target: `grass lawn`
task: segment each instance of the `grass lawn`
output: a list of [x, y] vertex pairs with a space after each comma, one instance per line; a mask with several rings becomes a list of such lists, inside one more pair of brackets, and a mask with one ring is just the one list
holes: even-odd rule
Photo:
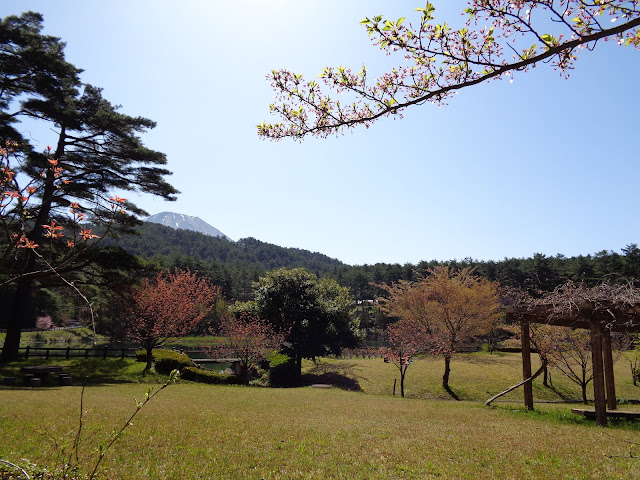
[[[445, 478], [616, 479], [640, 477], [640, 460], [604, 456], [628, 454], [628, 442], [638, 440], [640, 429], [628, 422], [605, 429], [597, 428], [592, 423], [571, 415], [567, 405], [544, 405], [536, 412], [528, 414], [515, 405], [502, 404], [496, 409], [483, 408], [477, 403], [383, 397], [335, 389], [327, 390], [309, 388], [277, 389], [213, 386], [185, 383], [170, 386], [144, 408], [129, 430], [108, 455], [101, 475], [123, 479], [187, 479], [204, 478], [227, 479], [334, 479]], [[70, 441], [78, 419], [80, 387], [1, 390], [0, 457], [19, 464], [26, 458], [37, 463], [51, 462], [54, 441], [64, 438]], [[142, 397], [144, 388], [139, 385], [88, 386], [84, 398], [86, 442], [81, 445], [83, 454], [107, 439], [110, 433], [122, 424], [135, 407], [132, 399]]]
[[[22, 332], [20, 340], [20, 349], [29, 345], [43, 347], [59, 347], [86, 348], [91, 347], [93, 340], [93, 334], [91, 329], [86, 327], [64, 330], [29, 332]], [[98, 345], [104, 345], [109, 343], [109, 339], [103, 335], [98, 334], [96, 338]], [[0, 333], [0, 345], [4, 345], [6, 333]]]
[[[12, 376], [17, 378], [18, 386], [22, 386], [22, 375], [20, 368], [24, 366], [39, 365], [60, 365], [64, 367], [64, 372], [72, 376], [76, 384], [86, 383], [90, 385], [101, 384], [128, 383], [158, 383], [164, 380], [164, 376], [153, 373], [142, 376], [144, 364], [129, 358], [110, 358], [106, 359], [98, 358], [79, 358], [66, 360], [62, 358], [54, 358], [47, 360], [40, 358], [31, 358], [25, 361], [6, 364], [0, 363], [0, 377]], [[44, 381], [44, 388], [50, 388], [58, 385], [57, 375], [53, 374]], [[0, 390], [0, 396], [6, 392]]]
[[[522, 380], [522, 362], [520, 353], [492, 353], [477, 352], [468, 354], [454, 354], [451, 364], [450, 386], [456, 395], [463, 400], [483, 401], [517, 383]], [[400, 391], [398, 369], [392, 364], [386, 364], [380, 359], [347, 359], [343, 360], [323, 359], [317, 366], [310, 362], [305, 363], [304, 371], [315, 376], [316, 383], [339, 383], [343, 375], [348, 378], [353, 389], [376, 395], [392, 395], [394, 379], [397, 379], [397, 395]], [[442, 357], [432, 357], [428, 356], [414, 361], [408, 368], [405, 381], [405, 393], [408, 398], [431, 399], [450, 399], [451, 397], [441, 386], [444, 364]], [[534, 400], [547, 401], [581, 400], [581, 391], [579, 387], [555, 370], [551, 370], [553, 388], [543, 387], [541, 375], [533, 382]], [[640, 399], [640, 387], [633, 386], [629, 363], [625, 358], [621, 358], [614, 364], [617, 398]], [[523, 395], [521, 387], [499, 399], [521, 402]], [[540, 367], [537, 355], [532, 355], [533, 371]], [[589, 398], [593, 398], [593, 388], [591, 382], [587, 388]]]
[[[91, 329], [87, 327], [80, 327], [66, 330], [60, 330], [29, 332], [22, 332], [20, 344], [20, 348], [24, 348], [28, 346], [43, 348], [64, 348], [68, 347], [75, 348], [91, 348], [93, 341], [93, 333]], [[167, 343], [165, 347], [175, 349], [189, 349], [212, 345], [224, 342], [225, 338], [221, 337], [207, 335], [205, 336], [193, 336], [181, 337]], [[110, 346], [114, 348], [137, 348], [137, 345], [130, 342], [124, 342], [113, 345], [109, 337], [104, 335], [98, 334], [96, 337], [96, 345], [100, 347], [106, 346]], [[4, 345], [6, 333], [0, 333], [0, 346]]]
[[[482, 400], [520, 380], [520, 366], [518, 354], [477, 354], [456, 355], [452, 362], [451, 387], [464, 401], [453, 402], [439, 385], [443, 367], [441, 359], [427, 358], [415, 361], [407, 372], [407, 399], [390, 396], [396, 369], [378, 359], [324, 360], [318, 365], [309, 362], [304, 365], [307, 383], [337, 383], [359, 391], [309, 388], [276, 389], [203, 385], [183, 382], [168, 387], [144, 408], [106, 457], [100, 478], [137, 479], [410, 479], [450, 478], [455, 479], [640, 479], [640, 459], [607, 457], [629, 455], [632, 442], [640, 441], [640, 422], [613, 421], [608, 429], [598, 428], [592, 422], [570, 413], [571, 404], [536, 403], [536, 412], [525, 412], [518, 403], [498, 402], [494, 408], [481, 407]], [[27, 459], [41, 465], [54, 462], [56, 446], [71, 441], [78, 422], [81, 387], [56, 387], [52, 381], [48, 388], [0, 388], [0, 458], [23, 465]], [[125, 382], [162, 382], [162, 376], [140, 377], [142, 365], [126, 359], [91, 359], [87, 365], [69, 363], [65, 369], [94, 370], [84, 397], [85, 424], [81, 455], [85, 457], [122, 425], [135, 408], [134, 398], [142, 399], [147, 386]], [[616, 364], [618, 395], [637, 399], [640, 389], [633, 386], [623, 358]], [[568, 396], [580, 396], [577, 388], [553, 373], [557, 390]], [[539, 384], [534, 387], [534, 399], [557, 400], [559, 395]], [[508, 398], [521, 403], [520, 389]], [[0, 376], [17, 365], [0, 367]], [[623, 408], [640, 409], [635, 404]]]

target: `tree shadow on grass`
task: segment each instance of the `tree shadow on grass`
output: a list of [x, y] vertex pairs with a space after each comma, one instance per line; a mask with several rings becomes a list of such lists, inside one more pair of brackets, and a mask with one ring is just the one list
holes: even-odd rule
[[80, 359], [65, 367], [65, 371], [73, 376], [75, 385], [95, 385], [129, 383], [150, 383], [157, 382], [162, 383], [167, 377], [153, 373], [147, 375], [143, 375], [144, 364], [140, 363], [139, 369], [132, 367], [130, 360], [124, 359]]
[[510, 365], [513, 359], [504, 353], [494, 353], [492, 354], [487, 353], [469, 354], [464, 356], [464, 362], [473, 364], [478, 365]]
[[571, 397], [569, 394], [558, 389], [553, 385], [552, 384], [548, 384], [547, 386], [543, 385], [542, 387], [552, 391], [553, 392], [564, 401], [575, 401], [576, 399]]
[[459, 401], [460, 399], [456, 393], [449, 387], [451, 386], [446, 386], [448, 387], [443, 387], [445, 390], [454, 400]]
[[342, 362], [338, 364], [318, 363], [309, 371], [301, 376], [301, 381], [302, 385], [324, 384], [328, 384], [344, 390], [361, 392], [363, 391], [359, 383], [355, 370], [356, 364], [352, 363]]

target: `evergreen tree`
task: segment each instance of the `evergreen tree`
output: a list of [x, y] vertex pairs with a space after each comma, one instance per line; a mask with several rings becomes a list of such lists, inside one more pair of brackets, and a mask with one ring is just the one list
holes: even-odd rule
[[302, 358], [312, 358], [332, 353], [339, 353], [342, 347], [352, 347], [357, 344], [360, 334], [356, 320], [349, 317], [351, 298], [347, 289], [338, 285], [335, 281], [328, 279], [319, 280], [316, 276], [300, 268], [290, 270], [283, 268], [268, 273], [265, 277], [260, 278], [254, 289], [254, 301], [251, 305], [259, 317], [269, 322], [276, 330], [285, 334], [285, 346], [283, 351], [296, 360], [298, 376], [300, 372]]
[[[71, 226], [69, 208], [96, 224], [105, 223], [105, 229], [127, 229], [138, 222], [134, 216], [123, 211], [118, 223], [111, 225], [114, 209], [124, 208], [135, 214], [145, 213], [134, 205], [116, 197], [110, 199], [115, 191], [142, 191], [173, 200], [177, 191], [163, 179], [171, 173], [162, 167], [166, 162], [165, 154], [145, 148], [138, 135], [156, 125], [150, 119], [122, 114], [118, 108], [103, 98], [101, 89], [82, 83], [79, 78], [81, 70], [65, 61], [64, 44], [59, 38], [41, 35], [43, 17], [31, 11], [17, 17], [7, 17], [0, 22], [0, 132], [6, 140], [17, 141], [17, 147], [13, 152], [16, 177], [30, 179], [38, 189], [38, 195], [30, 198], [28, 206], [22, 205], [2, 216], [4, 230], [1, 277], [14, 295], [9, 307], [3, 314], [8, 330], [2, 354], [3, 361], [17, 358], [21, 329], [29, 320], [28, 306], [35, 286], [45, 278], [57, 276], [54, 270], [42, 262], [43, 257], [31, 248], [18, 249], [11, 239], [14, 234], [22, 234], [31, 244], [41, 244], [47, 233], [46, 225]], [[91, 266], [90, 253], [92, 249], [80, 248], [72, 238], [66, 250], [60, 239], [51, 237], [48, 242], [51, 246], [50, 265], [63, 265], [65, 273]], [[22, 138], [14, 126], [24, 118], [39, 122], [57, 134], [56, 143], [45, 151], [36, 151], [28, 139]], [[90, 232], [82, 238], [93, 238]]]

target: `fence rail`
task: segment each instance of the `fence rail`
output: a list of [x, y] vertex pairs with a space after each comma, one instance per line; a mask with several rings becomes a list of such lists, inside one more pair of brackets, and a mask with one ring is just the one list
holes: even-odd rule
[[24, 352], [24, 358], [37, 357], [49, 359], [54, 357], [67, 359], [74, 358], [126, 358], [135, 357], [136, 348], [120, 348], [100, 347], [94, 348], [48, 347], [38, 347], [28, 346], [19, 350], [19, 352]]
[[[21, 332], [24, 333], [31, 333], [35, 332], [44, 333], [54, 331], [71, 330], [84, 328], [85, 327], [75, 325], [77, 326], [68, 326], [56, 327], [52, 327], [48, 329], [40, 329], [36, 328], [28, 329], [22, 329]], [[7, 333], [7, 329], [0, 329], [0, 333]]]

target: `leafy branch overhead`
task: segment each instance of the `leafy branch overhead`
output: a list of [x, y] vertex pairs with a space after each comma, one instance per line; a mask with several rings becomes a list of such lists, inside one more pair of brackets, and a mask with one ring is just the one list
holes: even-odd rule
[[374, 44], [387, 54], [402, 54], [409, 65], [396, 67], [374, 79], [369, 77], [365, 65], [357, 72], [342, 66], [325, 68], [318, 80], [307, 81], [300, 75], [285, 69], [271, 72], [267, 77], [276, 93], [276, 102], [270, 105], [270, 111], [282, 120], [278, 123], [263, 123], [257, 126], [259, 137], [275, 140], [290, 137], [300, 140], [309, 135], [323, 138], [361, 124], [368, 128], [377, 119], [400, 113], [407, 107], [426, 103], [443, 104], [458, 90], [492, 80], [513, 76], [514, 72], [526, 71], [540, 63], [549, 63], [566, 76], [573, 66], [581, 49], [593, 50], [600, 40], [616, 40], [618, 44], [640, 48], [640, 0], [470, 0], [464, 13], [467, 19], [464, 27], [457, 29], [446, 23], [435, 23], [435, 6], [428, 1], [425, 7], [416, 9], [420, 16], [415, 25], [402, 18], [391, 20], [378, 16], [365, 18], [362, 22]]

